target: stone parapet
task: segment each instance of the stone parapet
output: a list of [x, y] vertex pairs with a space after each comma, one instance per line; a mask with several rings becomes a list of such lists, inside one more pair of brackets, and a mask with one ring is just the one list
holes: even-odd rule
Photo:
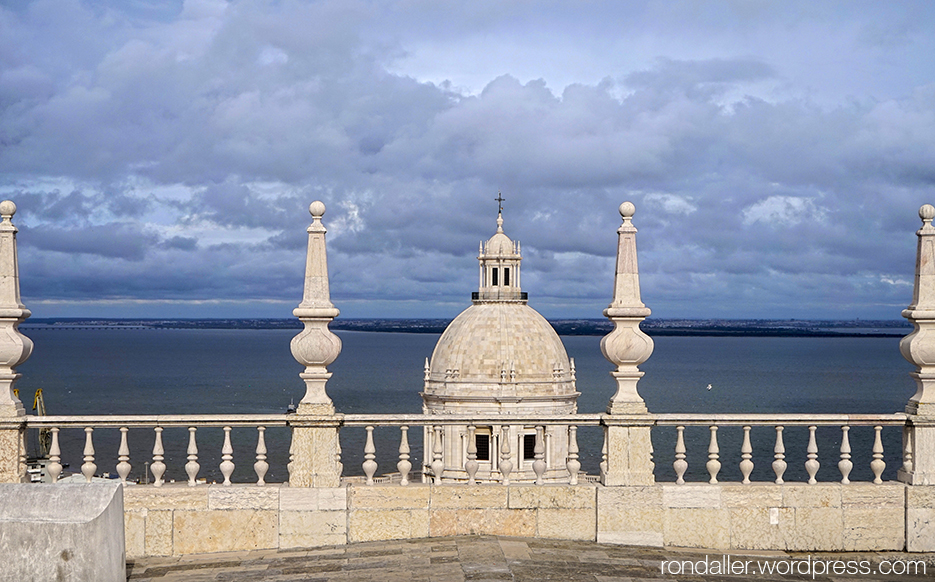
[[188, 487], [183, 485], [125, 487], [125, 519], [127, 556], [135, 557], [252, 550], [316, 547], [356, 542], [461, 535], [490, 535], [583, 540], [612, 544], [706, 548], [725, 550], [830, 551], [935, 551], [935, 487], [911, 486], [895, 482], [879, 484], [708, 484], [702, 483], [607, 487], [599, 485], [408, 485], [349, 485], [333, 488], [292, 488], [285, 485], [253, 485]]
[[[841, 551], [869, 551], [900, 550], [907, 546], [905, 533], [906, 491], [914, 489], [898, 483], [844, 485], [837, 483], [812, 485], [796, 484], [698, 484], [602, 488], [598, 490], [598, 542], [644, 545], [694, 547], [730, 550]], [[919, 517], [927, 515], [924, 500], [918, 495]], [[924, 519], [918, 519], [920, 532], [925, 528]], [[917, 547], [921, 548], [926, 543], [918, 539]]]

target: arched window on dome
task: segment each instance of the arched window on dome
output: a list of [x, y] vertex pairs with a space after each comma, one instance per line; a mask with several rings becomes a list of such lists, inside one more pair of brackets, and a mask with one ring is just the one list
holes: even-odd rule
[[498, 268], [494, 267], [492, 270], [492, 286], [497, 286], [499, 285], [498, 278]]
[[510, 270], [507, 266], [504, 269], [504, 286], [509, 286], [510, 284]]

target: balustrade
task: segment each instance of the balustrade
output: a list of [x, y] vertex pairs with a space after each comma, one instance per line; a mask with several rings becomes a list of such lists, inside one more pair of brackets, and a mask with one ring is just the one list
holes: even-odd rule
[[[743, 430], [739, 453], [740, 460], [737, 466], [743, 484], [750, 484], [754, 466], [754, 450], [750, 434], [755, 427], [774, 427], [773, 453], [774, 459], [771, 465], [776, 484], [783, 484], [788, 465], [786, 459], [785, 429], [790, 426], [807, 428], [807, 443], [804, 447], [804, 469], [806, 483], [816, 484], [821, 466], [817, 433], [819, 427], [840, 427], [839, 459], [837, 464], [841, 484], [850, 484], [854, 463], [852, 459], [851, 427], [868, 427], [872, 429], [872, 456], [868, 456], [868, 467], [873, 475], [872, 482], [880, 485], [885, 468], [883, 440], [881, 434], [885, 426], [905, 426], [906, 414], [897, 413], [878, 415], [826, 415], [814, 414], [802, 415], [788, 414], [766, 415], [720, 414], [715, 416], [666, 414], [656, 415], [656, 426], [675, 426], [674, 460], [675, 484], [684, 484], [686, 473], [689, 467], [685, 433], [686, 425], [708, 428], [707, 461], [705, 465], [709, 483], [716, 484], [722, 468], [721, 446], [718, 441], [718, 428], [739, 426]], [[901, 457], [904, 471], [907, 463], [911, 463], [912, 452], [905, 437]]]
[[[116, 446], [116, 464], [113, 469], [122, 483], [128, 483], [133, 466], [131, 462], [131, 442], [143, 442], [141, 435], [149, 428], [152, 447], [152, 460], [137, 465], [147, 467], [146, 471], [152, 475], [152, 486], [160, 487], [167, 483], [167, 475], [187, 475], [187, 484], [192, 487], [199, 483], [198, 475], [201, 470], [197, 437], [199, 428], [223, 431], [223, 444], [219, 446], [220, 462], [217, 467], [224, 484], [229, 486], [234, 470], [234, 447], [231, 434], [249, 427], [256, 427], [256, 455], [253, 467], [258, 487], [265, 485], [269, 468], [266, 439], [267, 427], [287, 427], [286, 415], [201, 415], [179, 416], [57, 416], [27, 417], [28, 428], [48, 429], [51, 439], [46, 473], [52, 483], [60, 481], [65, 466], [62, 461], [62, 431], [80, 429], [84, 434], [84, 444], [81, 454], [80, 473], [88, 483], [97, 475], [101, 460], [109, 457], [106, 452], [102, 455], [95, 452], [102, 450], [96, 441], [107, 441], [108, 429], [117, 429], [120, 444]], [[178, 430], [186, 428], [188, 433], [186, 455], [167, 454], [166, 429]], [[178, 439], [174, 433], [171, 442], [173, 451], [181, 452], [185, 439]], [[182, 456], [187, 460], [183, 466], [169, 467], [169, 461]], [[139, 482], [148, 482], [148, 474], [140, 477]], [[243, 441], [247, 433], [241, 433], [239, 441]]]
[[[362, 445], [352, 455], [360, 455], [363, 477], [341, 476], [348, 482], [410, 484], [414, 459], [409, 434], [411, 426], [424, 427], [428, 443], [416, 443], [424, 471], [423, 481], [509, 484], [517, 482], [578, 484], [600, 482], [601, 476], [582, 473], [579, 426], [596, 429], [604, 424], [604, 415], [594, 414], [511, 417], [507, 426], [502, 416], [368, 415], [341, 416], [341, 425], [350, 429], [363, 429]], [[681, 486], [691, 477], [690, 460], [704, 447], [706, 480], [713, 485], [726, 479], [748, 484], [763, 477], [754, 461], [763, 445], [765, 427], [772, 431], [771, 481], [782, 485], [787, 478], [787, 432], [794, 427], [799, 471], [793, 479], [817, 484], [820, 473], [827, 482], [830, 476], [821, 464], [827, 462], [822, 443], [833, 438], [839, 482], [846, 485], [852, 481], [856, 463], [861, 462], [862, 479], [881, 484], [887, 466], [882, 435], [886, 426], [905, 426], [905, 414], [875, 415], [694, 415], [662, 414], [653, 416], [656, 428], [674, 427], [674, 481]], [[51, 437], [47, 472], [51, 481], [59, 481], [63, 471], [61, 431], [80, 429], [84, 435], [80, 472], [87, 482], [93, 478], [103, 457], [96, 452], [100, 433], [106, 436], [108, 428], [119, 434], [115, 470], [121, 482], [127, 483], [132, 470], [131, 442], [141, 437], [137, 429], [151, 429], [152, 457], [146, 463], [155, 488], [166, 484], [168, 471], [177, 476], [184, 472], [189, 487], [208, 480], [200, 479], [199, 438], [202, 428], [223, 432], [217, 468], [222, 485], [230, 486], [235, 470], [235, 448], [231, 433], [240, 434], [237, 447], [243, 446], [248, 433], [243, 428], [255, 428], [255, 484], [263, 487], [270, 467], [266, 437], [268, 427], [288, 427], [288, 415], [175, 416], [171, 417], [120, 416], [78, 417], [29, 417], [28, 427], [48, 429]], [[166, 452], [166, 429], [187, 431], [187, 454], [170, 457]], [[596, 466], [598, 440], [593, 432], [588, 442], [590, 468], [607, 473], [607, 430]], [[913, 456], [911, 437], [904, 437], [900, 457], [902, 469], [911, 471]], [[397, 473], [378, 477], [378, 468], [391, 454]], [[687, 430], [706, 429], [706, 444], [687, 437]], [[458, 443], [445, 444], [446, 427], [458, 427]], [[852, 445], [856, 427], [860, 428], [861, 453], [855, 460]], [[567, 452], [559, 465], [551, 457], [553, 446]], [[460, 461], [449, 460], [445, 453], [462, 445]], [[840, 441], [826, 433], [820, 439], [817, 433], [837, 427]], [[510, 427], [522, 427], [531, 440], [524, 446], [524, 439]], [[172, 441], [175, 451], [186, 444], [173, 433]], [[479, 459], [478, 435], [484, 434], [483, 459]], [[177, 457], [188, 461], [172, 469], [166, 465]], [[387, 441], [399, 444], [390, 450], [377, 451]], [[387, 429], [399, 430], [398, 437], [388, 437]], [[340, 448], [336, 448], [336, 461], [340, 462]]]

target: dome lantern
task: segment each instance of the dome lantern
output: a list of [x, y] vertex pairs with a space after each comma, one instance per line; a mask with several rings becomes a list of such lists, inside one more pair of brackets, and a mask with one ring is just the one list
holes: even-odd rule
[[472, 296], [472, 300], [476, 303], [495, 301], [525, 302], [527, 298], [526, 294], [522, 292], [520, 285], [520, 263], [522, 259], [519, 242], [512, 241], [503, 231], [502, 209], [498, 214], [497, 223], [497, 231], [485, 244], [482, 240], [478, 257], [479, 265], [479, 291]]

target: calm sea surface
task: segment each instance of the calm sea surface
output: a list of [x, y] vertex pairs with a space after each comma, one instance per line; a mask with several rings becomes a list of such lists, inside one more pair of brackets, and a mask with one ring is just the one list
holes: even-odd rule
[[[297, 375], [302, 369], [291, 356], [289, 343], [296, 330], [56, 330], [23, 328], [36, 344], [32, 357], [17, 370], [24, 375], [17, 385], [28, 411], [36, 388], [43, 387], [48, 414], [115, 414], [278, 413], [303, 396], [304, 385]], [[652, 412], [753, 412], [888, 413], [901, 411], [916, 388], [907, 374], [913, 369], [899, 354], [897, 338], [656, 337], [654, 355], [641, 368], [646, 372], [638, 387]], [[339, 411], [349, 413], [420, 413], [423, 360], [430, 356], [438, 335], [338, 331], [345, 347], [333, 366], [328, 391]], [[602, 412], [614, 391], [610, 365], [600, 353], [599, 337], [563, 336], [568, 355], [576, 359], [580, 412]], [[235, 480], [250, 481], [257, 434], [253, 429], [234, 429]], [[753, 429], [755, 479], [770, 480], [774, 432], [769, 426]], [[285, 481], [289, 435], [285, 428], [268, 430], [270, 481]], [[707, 429], [687, 429], [689, 480], [706, 479]], [[840, 429], [819, 428], [820, 480], [836, 478]], [[787, 480], [803, 479], [806, 428], [786, 428]], [[216, 467], [222, 437], [219, 429], [198, 430], [202, 475], [210, 480], [220, 477]], [[740, 429], [722, 428], [719, 432], [723, 480], [738, 478]], [[164, 434], [169, 478], [183, 479], [187, 430], [167, 429]], [[671, 467], [675, 430], [657, 429], [653, 435], [658, 480], [675, 479]], [[855, 426], [851, 431], [855, 479], [868, 478], [872, 429]], [[113, 471], [119, 434], [115, 430], [100, 429], [93, 433], [99, 471]], [[345, 474], [360, 474], [363, 430], [346, 428], [341, 435]], [[152, 430], [133, 430], [130, 437], [132, 476], [140, 476], [154, 444]], [[398, 429], [376, 429], [379, 473], [395, 470]], [[595, 474], [600, 457], [600, 434], [596, 429], [581, 429], [582, 468]], [[62, 432], [63, 457], [75, 471], [80, 466], [84, 434], [75, 430]], [[884, 430], [888, 478], [893, 476], [899, 462], [899, 430]], [[414, 470], [421, 459], [421, 431], [412, 431]]]

